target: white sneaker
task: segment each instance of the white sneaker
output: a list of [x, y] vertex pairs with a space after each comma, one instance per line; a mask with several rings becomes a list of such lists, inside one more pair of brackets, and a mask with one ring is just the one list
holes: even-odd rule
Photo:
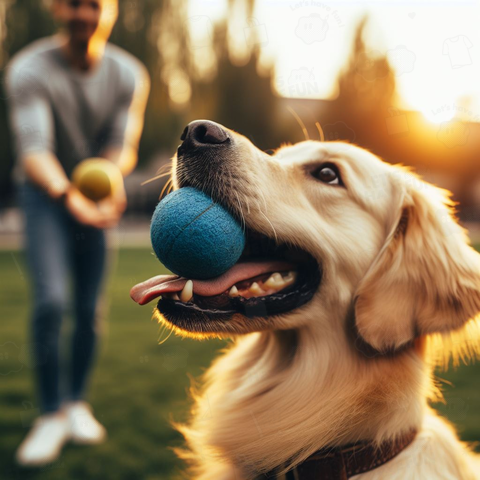
[[59, 456], [64, 445], [69, 437], [69, 427], [66, 415], [62, 412], [56, 412], [40, 416], [34, 423], [32, 428], [16, 452], [16, 462], [22, 466], [26, 466], [39, 467], [50, 463], [56, 460]]
[[77, 401], [67, 404], [65, 407], [65, 411], [67, 415], [70, 429], [70, 438], [74, 443], [81, 444], [97, 444], [101, 443], [105, 440], [107, 435], [106, 430], [94, 417], [91, 408], [86, 402], [81, 401]]

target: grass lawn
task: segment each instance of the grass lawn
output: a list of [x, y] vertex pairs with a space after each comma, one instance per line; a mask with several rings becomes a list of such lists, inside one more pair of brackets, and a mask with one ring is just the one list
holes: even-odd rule
[[[158, 340], [167, 336], [169, 332], [161, 332], [157, 324], [150, 320], [152, 306], [140, 307], [130, 300], [128, 292], [132, 285], [153, 275], [161, 273], [161, 268], [148, 249], [128, 249], [118, 251], [108, 286], [110, 303], [103, 344], [92, 384], [90, 399], [99, 418], [106, 426], [109, 434], [109, 442], [97, 447], [79, 447], [67, 446], [59, 462], [48, 468], [26, 471], [17, 468], [13, 461], [14, 451], [28, 430], [28, 426], [38, 411], [33, 389], [31, 364], [26, 353], [28, 346], [27, 323], [29, 305], [28, 280], [23, 253], [0, 251], [0, 479], [77, 480], [158, 480], [180, 478], [181, 465], [168, 447], [181, 444], [181, 437], [169, 426], [169, 419], [183, 420], [188, 405], [186, 391], [189, 384], [188, 375], [198, 376], [208, 365], [217, 352], [226, 343], [216, 340], [203, 342], [181, 339], [172, 335], [165, 343], [159, 344]], [[480, 439], [480, 390], [478, 386], [480, 363], [438, 375], [449, 382], [444, 388], [447, 405], [436, 406], [458, 426], [462, 439], [472, 441]]]

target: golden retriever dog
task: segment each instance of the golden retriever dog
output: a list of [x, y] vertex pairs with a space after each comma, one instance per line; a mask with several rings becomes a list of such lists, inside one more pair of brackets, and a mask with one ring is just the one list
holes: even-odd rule
[[[227, 273], [211, 280], [189, 280], [175, 275], [159, 276], [133, 287], [131, 295], [140, 305], [160, 297], [154, 313], [162, 323], [184, 337], [203, 338], [212, 337], [233, 339], [204, 375], [201, 388], [192, 387], [193, 405], [188, 424], [174, 424], [186, 438], [187, 447], [176, 452], [190, 464], [190, 478], [205, 480], [301, 479], [410, 480], [480, 480], [480, 461], [467, 445], [460, 442], [452, 426], [433, 411], [428, 402], [442, 398], [433, 375], [434, 365], [478, 356], [479, 327], [475, 318], [480, 311], [480, 256], [470, 245], [465, 232], [455, 219], [449, 193], [423, 181], [405, 167], [390, 165], [362, 148], [347, 143], [307, 141], [282, 147], [270, 155], [258, 149], [245, 137], [213, 122], [201, 120], [188, 124], [171, 167], [174, 189], [190, 186], [202, 190], [236, 216], [246, 229], [246, 247], [239, 261]], [[305, 473], [313, 462], [319, 462], [316, 475]], [[341, 460], [335, 465], [326, 465], [329, 455]], [[367, 468], [349, 466], [352, 461], [364, 462]]]

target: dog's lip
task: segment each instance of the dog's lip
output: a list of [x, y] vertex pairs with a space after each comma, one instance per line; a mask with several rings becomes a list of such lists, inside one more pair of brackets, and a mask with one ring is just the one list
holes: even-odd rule
[[[209, 280], [201, 280], [191, 279], [193, 283], [193, 293], [204, 296], [213, 296], [221, 294], [237, 282], [251, 278], [269, 272], [278, 272], [292, 270], [296, 268], [295, 264], [286, 261], [276, 260], [268, 260], [264, 261], [242, 262], [236, 264], [226, 272], [219, 276]], [[174, 292], [181, 292], [188, 280], [187, 278], [174, 275], [159, 275], [136, 285], [130, 290], [130, 295], [133, 300], [141, 305], [146, 304], [165, 293]]]

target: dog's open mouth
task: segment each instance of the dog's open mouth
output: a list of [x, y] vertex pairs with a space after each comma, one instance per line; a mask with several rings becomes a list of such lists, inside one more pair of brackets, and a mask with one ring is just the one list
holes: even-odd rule
[[238, 262], [221, 276], [207, 280], [189, 279], [175, 275], [163, 275], [152, 278], [132, 288], [131, 297], [138, 303], [143, 305], [160, 296], [157, 307], [160, 313], [164, 314], [169, 320], [175, 316], [201, 317], [205, 319], [228, 319], [231, 315], [239, 313], [249, 317], [264, 317], [287, 312], [303, 305], [310, 300], [320, 284], [321, 270], [315, 259], [305, 251], [293, 246], [277, 242], [260, 233], [247, 229], [245, 248]]

